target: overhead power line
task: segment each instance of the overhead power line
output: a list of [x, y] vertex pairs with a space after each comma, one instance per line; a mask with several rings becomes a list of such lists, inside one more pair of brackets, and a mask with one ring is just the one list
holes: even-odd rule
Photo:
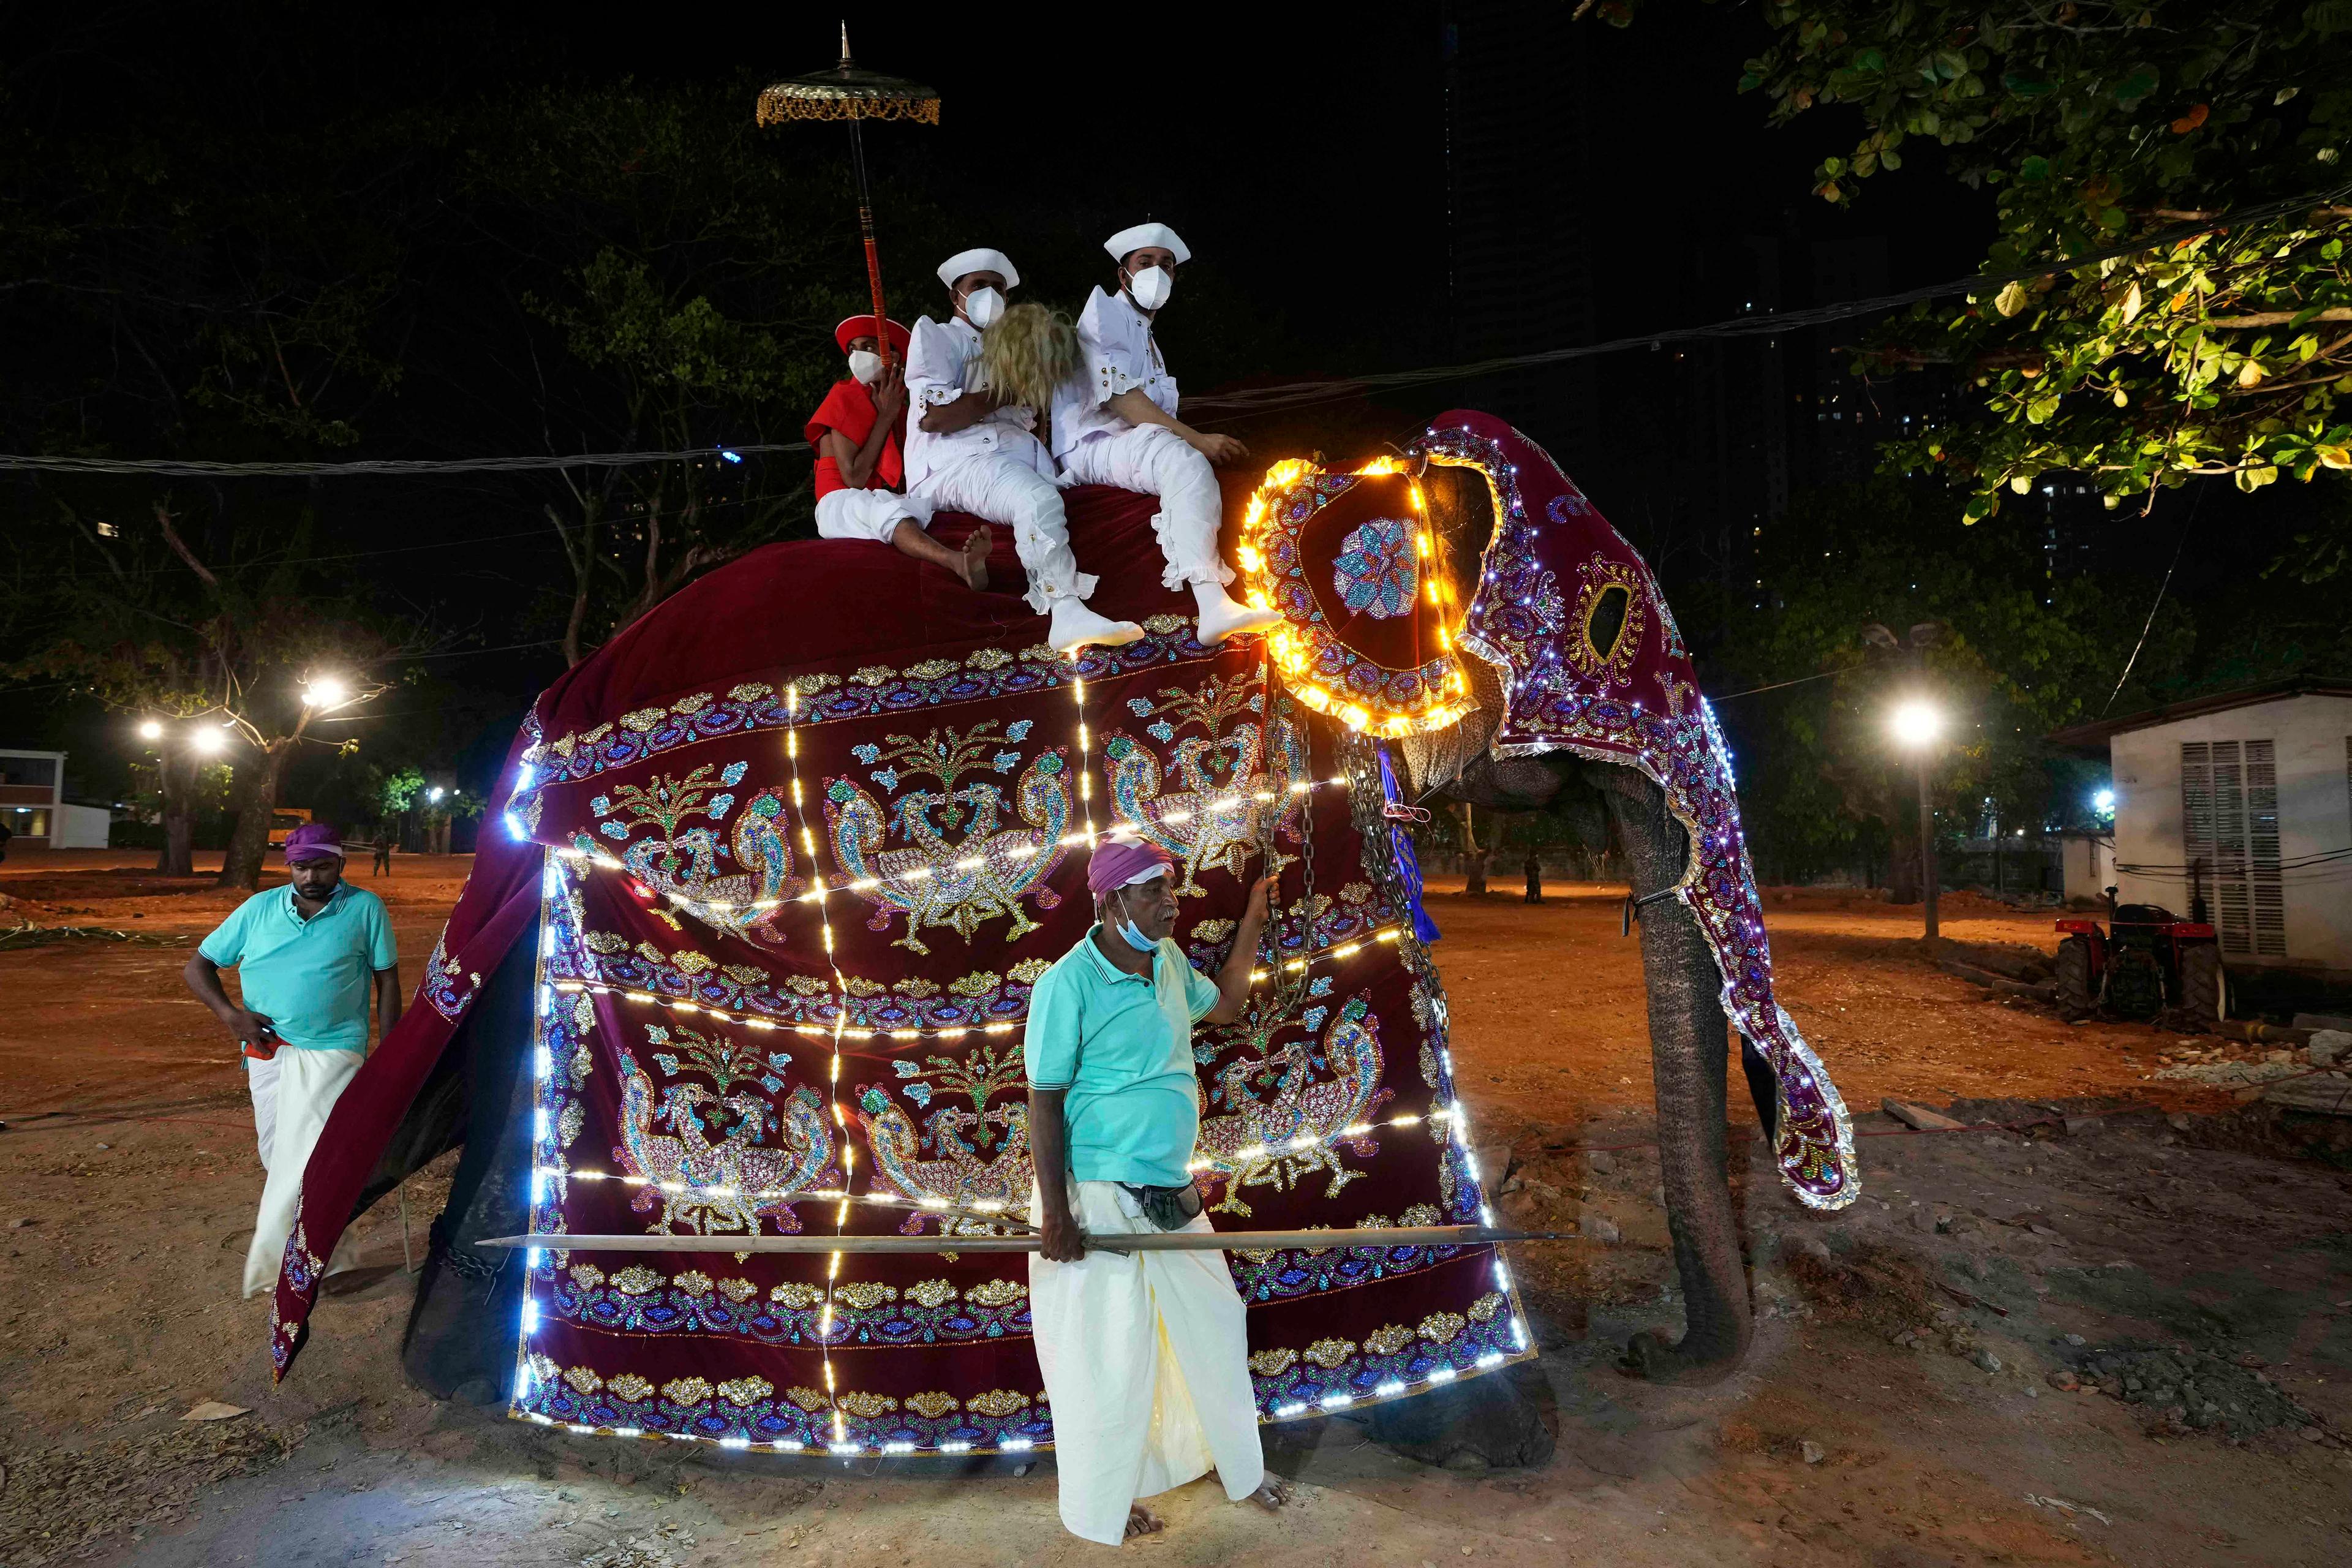
[[[1772, 336], [1884, 312], [1952, 295], [1993, 292], [2006, 285], [2071, 272], [2109, 259], [2178, 244], [2197, 236], [2337, 205], [2352, 197], [2352, 182], [2336, 187], [2167, 226], [2127, 242], [2005, 273], [1978, 273], [1886, 295], [1798, 310], [1746, 315], [1696, 326], [1665, 329], [1601, 342], [1448, 365], [1256, 387], [1185, 402], [1185, 414], [1214, 413], [1227, 419], [1402, 388], [1475, 378], [1671, 343]], [[587, 467], [621, 467], [721, 456], [719, 447], [689, 450], [442, 459], [257, 463], [222, 463], [163, 459], [121, 459], [0, 454], [0, 468], [96, 474], [141, 474], [171, 477], [320, 477], [532, 471]], [[798, 453], [812, 450], [807, 442], [729, 446], [722, 450], [739, 455]]]

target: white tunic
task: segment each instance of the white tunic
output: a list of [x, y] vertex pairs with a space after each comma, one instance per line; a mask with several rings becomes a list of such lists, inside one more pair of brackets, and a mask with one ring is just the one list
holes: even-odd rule
[[960, 316], [940, 323], [925, 315], [913, 327], [905, 376], [911, 408], [904, 456], [907, 489], [910, 495], [921, 494], [931, 482], [969, 458], [993, 455], [1026, 466], [1050, 480], [1058, 478], [1052, 457], [1034, 435], [1035, 413], [1024, 405], [1013, 405], [995, 409], [961, 430], [939, 435], [921, 429], [923, 415], [979, 388], [981, 333]]
[[1135, 426], [1104, 406], [1108, 400], [1138, 387], [1165, 414], [1175, 416], [1179, 404], [1178, 380], [1169, 374], [1151, 334], [1151, 323], [1123, 290], [1114, 295], [1096, 287], [1076, 325], [1084, 357], [1083, 374], [1057, 394], [1053, 411], [1054, 454], [1062, 458], [1090, 437], [1121, 434]]

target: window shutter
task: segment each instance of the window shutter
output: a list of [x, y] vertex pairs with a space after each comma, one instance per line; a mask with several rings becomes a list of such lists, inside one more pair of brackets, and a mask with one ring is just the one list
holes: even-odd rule
[[2263, 740], [2181, 743], [2184, 837], [2189, 882], [2207, 888], [2220, 943], [2225, 954], [2284, 956], [2284, 890], [2280, 875], [2274, 742]]

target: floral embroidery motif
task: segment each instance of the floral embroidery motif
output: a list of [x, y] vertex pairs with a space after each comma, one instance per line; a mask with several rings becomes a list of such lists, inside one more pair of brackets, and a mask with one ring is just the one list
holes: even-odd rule
[[446, 952], [447, 932], [446, 925], [425, 963], [421, 992], [439, 1015], [454, 1023], [459, 1021], [479, 990], [483, 976], [478, 973], [469, 973]]
[[[1042, 752], [1019, 780], [1014, 799], [1023, 826], [1006, 826], [1003, 789], [985, 776], [958, 787], [958, 780], [976, 772], [1003, 772], [990, 752], [1005, 743], [993, 721], [984, 721], [964, 732], [949, 726], [918, 739], [892, 734], [880, 753], [907, 777], [929, 776], [939, 787], [897, 791], [898, 774], [885, 787], [893, 794], [887, 810], [848, 776], [825, 780], [827, 829], [836, 858], [860, 883], [871, 878], [880, 885], [858, 895], [876, 906], [868, 929], [884, 931], [901, 914], [908, 929], [893, 944], [928, 954], [920, 931], [927, 926], [950, 928], [969, 942], [983, 922], [1001, 917], [1012, 921], [1008, 942], [1039, 928], [1021, 906], [1026, 897], [1046, 910], [1061, 901], [1047, 881], [1066, 853], [1060, 844], [1072, 807], [1065, 749]], [[884, 848], [892, 835], [906, 847]]]
[[[1559, 641], [1570, 662], [1581, 674], [1607, 685], [1630, 686], [1632, 668], [1639, 655], [1646, 625], [1646, 595], [1643, 574], [1625, 564], [1612, 563], [1597, 551], [1580, 571], [1581, 584], [1568, 634]], [[1621, 605], [1619, 623], [1612, 630], [1600, 624], [1599, 612], [1612, 589]]]
[[1334, 565], [1334, 584], [1348, 610], [1382, 619], [1392, 618], [1412, 610], [1418, 589], [1418, 559], [1412, 526], [1401, 519], [1378, 518], [1363, 523], [1345, 536]]

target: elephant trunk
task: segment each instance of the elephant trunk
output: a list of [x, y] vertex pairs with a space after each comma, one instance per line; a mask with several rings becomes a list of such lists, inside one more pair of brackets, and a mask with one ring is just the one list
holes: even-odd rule
[[[1668, 897], [1644, 906], [1639, 931], [1647, 990], [1661, 1168], [1672, 1240], [1685, 1305], [1685, 1335], [1672, 1345], [1645, 1331], [1629, 1344], [1628, 1362], [1643, 1375], [1663, 1381], [1708, 1383], [1730, 1374], [1747, 1352], [1754, 1324], [1737, 1217], [1729, 1187], [1727, 1141], [1727, 1023], [1720, 1003], [1721, 973], [1693, 914], [1681, 901]], [[1675, 886], [1688, 863], [1688, 838], [1655, 784], [1628, 769], [1597, 764], [1587, 771], [1605, 797], [1629, 861], [1636, 898]]]

